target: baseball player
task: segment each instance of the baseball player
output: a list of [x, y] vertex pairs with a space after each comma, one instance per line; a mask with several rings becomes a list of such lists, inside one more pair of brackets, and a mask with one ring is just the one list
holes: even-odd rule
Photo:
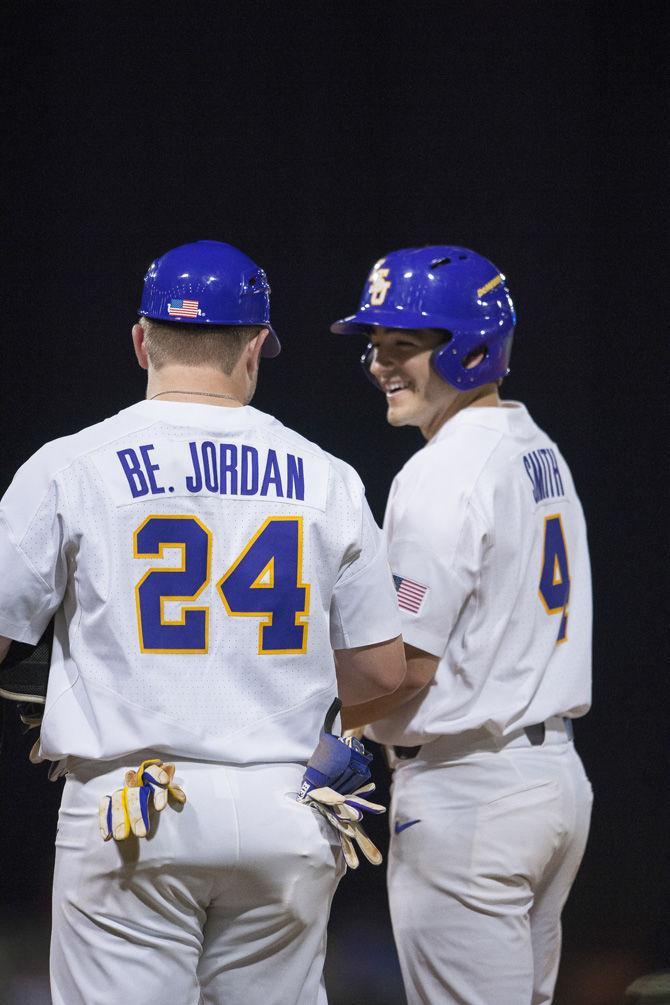
[[572, 740], [572, 720], [587, 713], [591, 692], [591, 584], [584, 516], [566, 460], [520, 403], [500, 400], [498, 386], [507, 373], [516, 317], [504, 276], [490, 261], [464, 247], [437, 246], [396, 251], [377, 262], [367, 280], [358, 312], [332, 325], [332, 332], [364, 334], [370, 340], [363, 361], [368, 374], [385, 396], [389, 424], [418, 426], [427, 442], [395, 477], [383, 522], [396, 586], [408, 667], [405, 683], [394, 693], [347, 712], [345, 725], [374, 724], [367, 733], [386, 746], [394, 769], [388, 878], [392, 921], [409, 1002], [485, 1005], [537, 1005], [551, 1001], [559, 961], [561, 912], [582, 857], [589, 827], [592, 793]]
[[[171, 250], [150, 265], [132, 338], [139, 365], [148, 371], [147, 398], [77, 434], [46, 444], [20, 469], [0, 505], [0, 659], [15, 641], [34, 645], [54, 614], [55, 628], [40, 752], [67, 773], [56, 840], [51, 966], [53, 1005], [96, 1005], [132, 1001], [147, 1005], [237, 1002], [324, 1003], [322, 972], [329, 905], [344, 866], [336, 824], [350, 839], [366, 800], [345, 800], [329, 788], [332, 767], [327, 738], [322, 738], [302, 798], [326, 792], [321, 814], [295, 800], [326, 712], [338, 692], [346, 704], [364, 702], [397, 687], [405, 672], [395, 593], [383, 542], [354, 470], [250, 404], [261, 357], [275, 357], [281, 348], [269, 318], [269, 287], [265, 273], [249, 257], [227, 244], [203, 240]], [[331, 738], [348, 780], [365, 777], [365, 756]]]

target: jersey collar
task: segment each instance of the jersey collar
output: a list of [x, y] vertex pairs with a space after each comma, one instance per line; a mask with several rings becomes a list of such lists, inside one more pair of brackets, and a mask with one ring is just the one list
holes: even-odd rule
[[446, 438], [458, 428], [463, 425], [477, 426], [506, 432], [525, 427], [530, 420], [526, 407], [522, 402], [506, 400], [498, 407], [470, 406], [463, 409], [443, 424], [426, 445], [438, 442]]
[[143, 400], [122, 411], [118, 414], [133, 414], [143, 418], [175, 425], [200, 427], [205, 429], [240, 430], [278, 423], [274, 417], [251, 406], [229, 407], [197, 403], [150, 400]]

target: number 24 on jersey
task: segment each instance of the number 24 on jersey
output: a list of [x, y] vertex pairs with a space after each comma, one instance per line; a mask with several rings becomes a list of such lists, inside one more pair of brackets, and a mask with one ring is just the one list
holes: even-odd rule
[[[167, 548], [180, 552], [179, 564], [173, 567], [153, 567], [147, 570], [135, 587], [135, 591], [140, 650], [146, 653], [178, 653], [203, 654], [208, 652], [210, 609], [196, 602], [211, 580], [212, 532], [194, 515], [150, 515], [133, 533], [134, 558], [162, 558]], [[309, 613], [309, 584], [302, 583], [302, 547], [303, 529], [301, 517], [268, 517], [216, 584], [217, 594], [231, 617], [251, 617], [259, 619], [258, 651], [261, 655], [306, 653], [308, 626], [303, 620]], [[178, 603], [180, 613], [168, 615], [166, 603]]]

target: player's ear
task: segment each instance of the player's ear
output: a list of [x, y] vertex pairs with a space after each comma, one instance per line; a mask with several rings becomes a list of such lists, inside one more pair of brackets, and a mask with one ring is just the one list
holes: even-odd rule
[[249, 373], [253, 373], [258, 369], [262, 347], [269, 334], [268, 328], [263, 328], [248, 342], [246, 349], [246, 353], [247, 369]]
[[147, 371], [148, 367], [148, 356], [144, 339], [144, 330], [140, 323], [135, 323], [132, 328], [131, 334], [136, 357], [141, 368]]

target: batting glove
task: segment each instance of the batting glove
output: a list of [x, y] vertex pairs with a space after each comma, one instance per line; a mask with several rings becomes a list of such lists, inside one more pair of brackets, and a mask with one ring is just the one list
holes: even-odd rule
[[327, 714], [319, 744], [308, 761], [298, 799], [303, 803], [317, 809], [338, 832], [347, 865], [353, 869], [358, 867], [359, 861], [355, 846], [359, 848], [372, 864], [379, 865], [382, 861], [381, 853], [367, 835], [360, 824], [365, 812], [376, 814], [385, 813], [385, 806], [368, 801], [364, 796], [375, 790], [369, 767], [372, 756], [354, 736], [338, 737], [331, 733], [334, 720], [341, 707], [340, 699], [335, 699]]
[[182, 804], [186, 802], [186, 795], [181, 788], [173, 783], [175, 764], [165, 764], [158, 759], [144, 760], [137, 771], [126, 771], [124, 786], [103, 798], [99, 805], [99, 823], [101, 835], [105, 842], [113, 838], [118, 841], [128, 838], [131, 833], [139, 838], [147, 836], [150, 824], [150, 808], [152, 804], [156, 811], [162, 811], [168, 803], [170, 795], [176, 802]]

